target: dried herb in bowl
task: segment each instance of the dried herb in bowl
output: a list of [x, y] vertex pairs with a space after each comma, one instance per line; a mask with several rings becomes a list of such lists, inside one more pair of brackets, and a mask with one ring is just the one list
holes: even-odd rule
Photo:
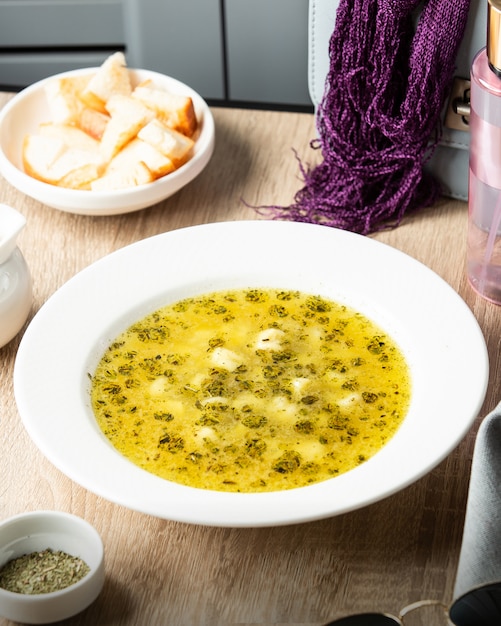
[[81, 559], [59, 550], [45, 549], [46, 550], [29, 553], [8, 561], [0, 570], [0, 588], [17, 593], [35, 595], [59, 591], [81, 580], [90, 570], [89, 566]]

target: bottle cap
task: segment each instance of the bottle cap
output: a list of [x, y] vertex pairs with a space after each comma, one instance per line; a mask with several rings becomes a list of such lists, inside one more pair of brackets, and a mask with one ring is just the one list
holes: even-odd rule
[[488, 0], [487, 31], [487, 56], [490, 68], [499, 76], [501, 76], [501, 0]]

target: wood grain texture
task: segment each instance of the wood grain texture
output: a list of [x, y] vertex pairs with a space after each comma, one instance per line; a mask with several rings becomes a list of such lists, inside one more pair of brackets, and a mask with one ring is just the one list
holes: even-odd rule
[[[80, 515], [96, 526], [105, 543], [107, 580], [102, 594], [85, 612], [63, 623], [69, 626], [153, 626], [174, 625], [207, 626], [299, 624], [317, 626], [346, 613], [371, 610], [397, 612], [400, 607], [422, 598], [450, 601], [460, 547], [473, 443], [479, 421], [501, 399], [500, 366], [501, 309], [476, 297], [467, 284], [464, 268], [467, 214], [466, 203], [442, 199], [434, 207], [411, 214], [399, 227], [374, 237], [409, 254], [432, 268], [460, 293], [478, 318], [487, 339], [491, 361], [491, 377], [487, 399], [475, 426], [461, 444], [436, 469], [410, 487], [368, 508], [322, 521], [280, 528], [224, 529], [192, 526], [153, 518], [107, 502], [73, 483], [44, 458], [26, 434], [17, 411], [12, 386], [13, 365], [21, 334], [0, 351], [0, 519], [32, 509], [57, 509]], [[33, 315], [52, 294], [77, 272], [105, 255], [136, 240], [189, 225], [220, 221], [263, 218], [250, 205], [288, 204], [302, 183], [294, 149], [305, 163], [314, 163], [319, 155], [309, 145], [315, 134], [313, 115], [231, 109], [214, 109], [217, 137], [213, 159], [199, 178], [169, 200], [138, 213], [103, 218], [72, 215], [47, 208], [17, 192], [0, 177], [0, 201], [12, 205], [26, 216], [28, 224], [18, 241], [32, 273], [34, 284]], [[0, 94], [1, 106], [11, 95]], [[11, 624], [0, 618], [1, 626]], [[428, 617], [427, 626], [436, 626]]]

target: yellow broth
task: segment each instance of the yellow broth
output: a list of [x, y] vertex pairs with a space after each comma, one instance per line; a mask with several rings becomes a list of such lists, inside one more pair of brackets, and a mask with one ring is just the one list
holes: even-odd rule
[[165, 479], [198, 488], [236, 492], [262, 492], [296, 488], [329, 479], [358, 466], [379, 451], [395, 433], [408, 412], [411, 390], [410, 372], [402, 352], [389, 335], [359, 312], [324, 298], [295, 291], [250, 288], [213, 293], [187, 299], [162, 308], [132, 325], [109, 346], [92, 377], [92, 405], [100, 428], [116, 449], [138, 466]]

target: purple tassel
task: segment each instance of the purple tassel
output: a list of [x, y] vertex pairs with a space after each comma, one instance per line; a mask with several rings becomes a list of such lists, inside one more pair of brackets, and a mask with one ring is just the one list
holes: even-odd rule
[[[423, 165], [431, 156], [440, 137], [440, 115], [452, 82], [456, 56], [466, 25], [470, 0], [341, 0], [337, 12], [335, 28], [330, 40], [330, 66], [324, 95], [317, 112], [318, 139], [311, 142], [313, 148], [322, 150], [323, 161], [312, 169], [300, 168], [304, 178], [304, 187], [297, 192], [291, 207], [269, 207], [274, 218], [317, 223], [365, 234], [397, 226], [406, 212], [432, 204], [440, 194], [439, 183], [423, 171]], [[421, 13], [416, 29], [412, 17], [420, 7]]]

